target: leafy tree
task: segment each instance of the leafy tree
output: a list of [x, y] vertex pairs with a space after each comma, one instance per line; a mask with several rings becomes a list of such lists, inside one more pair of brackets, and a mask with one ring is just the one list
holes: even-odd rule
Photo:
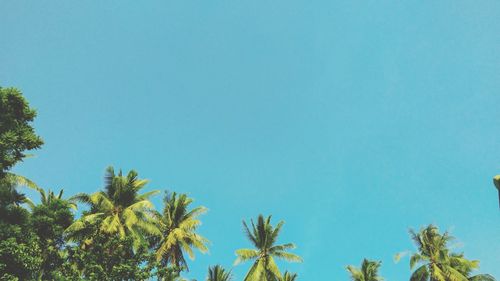
[[[149, 197], [159, 192], [153, 191], [142, 194], [138, 193], [149, 181], [142, 179], [138, 179], [138, 173], [132, 170], [124, 177], [121, 171], [116, 176], [113, 168], [109, 167], [106, 172], [104, 191], [99, 191], [90, 195], [86, 194], [79, 194], [73, 197], [73, 199], [90, 205], [90, 211], [85, 213], [81, 218], [73, 223], [67, 230], [71, 240], [78, 240], [89, 234], [88, 230], [90, 225], [99, 224], [99, 231], [106, 234], [117, 234], [120, 238], [132, 237], [135, 249], [141, 244], [145, 244], [145, 238], [151, 234], [160, 234], [152, 215], [153, 209], [153, 204], [149, 201]], [[86, 241], [90, 243], [91, 238]]]
[[41, 251], [39, 245], [39, 239], [34, 235], [30, 226], [30, 213], [19, 205], [27, 200], [26, 198], [16, 190], [16, 183], [5, 177], [0, 180], [0, 280], [28, 280], [35, 277], [40, 268], [42, 262]]
[[275, 262], [274, 258], [282, 259], [293, 262], [301, 262], [302, 260], [299, 256], [285, 251], [296, 247], [293, 243], [291, 243], [276, 245], [277, 239], [284, 222], [280, 221], [275, 228], [271, 224], [271, 215], [265, 219], [262, 215], [258, 215], [257, 226], [251, 220], [251, 230], [243, 220], [244, 231], [247, 236], [256, 249], [240, 249], [236, 251], [237, 258], [235, 264], [249, 260], [255, 260], [253, 265], [248, 272], [244, 280], [247, 281], [273, 281], [282, 278], [281, 274]]
[[171, 267], [163, 267], [157, 264], [157, 269], [154, 275], [158, 280], [163, 281], [187, 281], [187, 280], [181, 277], [180, 272], [181, 270], [177, 268]]
[[39, 276], [45, 280], [52, 280], [57, 279], [55, 275], [60, 269], [64, 262], [63, 252], [65, 244], [63, 235], [66, 228], [73, 223], [74, 216], [71, 210], [77, 207], [74, 203], [69, 200], [62, 199], [62, 189], [57, 196], [50, 190], [47, 194], [44, 189], [38, 188], [41, 198], [41, 203], [32, 207], [31, 224], [32, 229], [39, 238], [43, 260]]
[[[11, 228], [0, 224], [3, 233], [1, 234], [0, 243], [0, 280], [32, 280], [38, 277], [38, 273], [40, 269], [42, 261], [41, 252], [37, 242], [38, 242], [37, 238], [19, 228]], [[5, 238], [6, 231], [9, 237]]]
[[412, 270], [417, 266], [411, 276], [410, 281], [451, 281], [460, 280], [458, 281], [475, 280], [489, 281], [494, 280], [490, 275], [469, 276], [471, 272], [479, 267], [479, 261], [470, 261], [464, 258], [462, 254], [451, 253], [448, 247], [448, 243], [454, 239], [448, 232], [440, 234], [438, 229], [435, 225], [430, 225], [417, 232], [410, 230], [410, 235], [418, 249], [418, 252], [412, 255], [410, 259], [410, 267]]
[[219, 265], [216, 265], [208, 268], [208, 275], [206, 279], [206, 281], [230, 281], [232, 280], [232, 276], [231, 271], [226, 271], [223, 267]]
[[201, 206], [189, 210], [189, 206], [194, 201], [185, 194], [178, 195], [175, 192], [166, 194], [164, 200], [164, 208], [162, 213], [157, 213], [156, 217], [160, 226], [161, 234], [160, 240], [157, 243], [156, 257], [164, 266], [169, 264], [175, 268], [183, 270], [188, 270], [188, 266], [183, 253], [187, 253], [190, 258], [194, 260], [194, 253], [193, 248], [198, 250], [203, 253], [208, 252], [207, 244], [208, 240], [196, 233], [197, 229], [201, 224], [201, 221], [197, 218], [208, 210], [205, 207]]
[[22, 160], [26, 156], [25, 151], [40, 148], [43, 143], [42, 139], [36, 135], [33, 128], [30, 124], [36, 116], [36, 111], [28, 106], [28, 102], [25, 100], [20, 91], [14, 88], [0, 88], [0, 177], [18, 162]]
[[85, 247], [77, 245], [68, 248], [67, 253], [67, 257], [68, 262], [62, 270], [62, 276], [73, 276], [73, 280], [101, 280], [105, 281], [124, 280], [146, 280], [151, 277], [151, 268], [146, 264], [153, 258], [151, 253], [148, 252], [146, 247], [140, 247], [135, 251], [133, 250], [135, 241], [130, 235], [122, 239], [117, 235], [98, 232], [93, 238], [93, 243]]
[[22, 185], [32, 187], [37, 186], [27, 179], [9, 172], [14, 165], [25, 157], [25, 151], [39, 148], [43, 143], [40, 137], [36, 135], [30, 123], [34, 120], [36, 113], [28, 104], [19, 91], [13, 88], [0, 88], [0, 280], [28, 280], [36, 277], [40, 269], [42, 261], [39, 239], [33, 232], [30, 226], [30, 213], [20, 205], [31, 201], [16, 189]]
[[383, 278], [379, 276], [378, 272], [381, 265], [381, 261], [372, 261], [365, 259], [364, 259], [362, 263], [361, 268], [357, 268], [357, 267], [351, 265], [347, 266], [347, 270], [350, 272], [351, 276], [351, 280], [356, 281], [379, 281], [383, 280]]

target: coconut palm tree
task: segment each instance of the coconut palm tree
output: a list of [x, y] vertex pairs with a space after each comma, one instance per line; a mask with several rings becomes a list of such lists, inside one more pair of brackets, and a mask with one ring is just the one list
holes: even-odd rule
[[471, 276], [471, 272], [479, 267], [479, 261], [471, 261], [464, 258], [463, 254], [451, 253], [448, 247], [448, 243], [454, 239], [448, 232], [440, 234], [438, 229], [435, 225], [430, 225], [417, 232], [410, 230], [410, 234], [419, 251], [410, 257], [410, 268], [413, 270], [417, 265], [418, 267], [411, 275], [410, 281], [453, 281], [457, 280], [462, 281], [491, 281], [495, 280], [492, 276], [485, 274]]
[[472, 271], [479, 269], [479, 261], [475, 260], [469, 260], [465, 258], [463, 253], [458, 254], [453, 252], [450, 256], [450, 265], [464, 276], [470, 281], [495, 281], [494, 277], [488, 274], [484, 274], [472, 275]]
[[[34, 188], [39, 192], [40, 196], [40, 203], [41, 205], [50, 206], [53, 201], [58, 200], [63, 200], [68, 203], [68, 205], [71, 209], [76, 210], [77, 206], [75, 202], [76, 200], [72, 198], [66, 200], [62, 199], [62, 196], [64, 191], [62, 188], [57, 195], [51, 190], [46, 191], [42, 188], [38, 187]], [[35, 207], [34, 203], [30, 200], [26, 202], [32, 209]]]
[[347, 270], [350, 272], [351, 276], [351, 280], [356, 281], [380, 281], [384, 279], [378, 275], [378, 272], [381, 265], [381, 261], [372, 261], [365, 259], [364, 259], [362, 263], [361, 268], [357, 268], [357, 267], [351, 265], [347, 266]]
[[165, 266], [169, 264], [175, 268], [188, 271], [189, 269], [183, 253], [186, 253], [193, 261], [194, 257], [194, 253], [193, 249], [198, 249], [202, 254], [208, 251], [207, 243], [209, 242], [206, 238], [196, 233], [197, 229], [201, 224], [201, 221], [197, 218], [208, 210], [205, 207], [201, 206], [189, 210], [189, 206], [194, 201], [185, 194], [177, 195], [175, 192], [166, 194], [164, 200], [164, 208], [162, 213], [156, 213], [156, 218], [158, 222], [161, 235], [157, 248], [156, 255], [157, 260]]
[[145, 235], [156, 234], [160, 234], [152, 215], [153, 209], [153, 204], [149, 201], [149, 197], [160, 191], [152, 191], [141, 194], [138, 193], [148, 182], [148, 180], [138, 178], [138, 173], [132, 170], [125, 176], [119, 171], [118, 175], [115, 174], [113, 167], [108, 167], [106, 171], [105, 180], [105, 186], [103, 191], [99, 191], [89, 195], [81, 193], [73, 197], [72, 199], [82, 202], [90, 206], [90, 211], [84, 214], [80, 219], [76, 221], [66, 230], [69, 234], [69, 239], [74, 240], [78, 237], [90, 227], [96, 227], [100, 232], [112, 235], [116, 234], [120, 237], [131, 236], [134, 240], [134, 248], [145, 241]]
[[76, 210], [76, 204], [70, 200], [62, 199], [63, 189], [57, 195], [52, 191], [46, 192], [43, 188], [35, 187], [40, 195], [40, 202], [37, 206], [30, 201], [28, 203], [31, 208], [31, 227], [36, 234], [40, 239], [41, 254], [43, 259], [42, 265], [39, 271], [39, 280], [50, 280], [54, 279], [54, 272], [63, 264], [64, 260], [62, 256], [66, 254], [64, 244], [64, 231], [73, 221], [74, 215], [71, 209]]
[[247, 237], [256, 249], [240, 249], [236, 251], [237, 258], [235, 262], [235, 265], [248, 260], [255, 260], [243, 281], [271, 281], [278, 280], [282, 277], [274, 258], [283, 259], [292, 262], [301, 262], [302, 260], [299, 256], [285, 251], [296, 247], [292, 242], [275, 246], [277, 239], [284, 222], [280, 221], [275, 228], [271, 224], [271, 215], [265, 219], [262, 215], [258, 215], [257, 226], [251, 219], [251, 230], [244, 220], [243, 222], [244, 230]]
[[1, 174], [0, 183], [0, 192], [3, 196], [0, 196], [0, 204], [6, 204], [8, 203], [16, 205], [14, 206], [19, 206], [22, 204], [26, 204], [33, 207], [33, 202], [27, 197], [23, 194], [19, 192], [17, 188], [24, 186], [36, 191], [40, 189], [34, 182], [23, 176], [19, 175], [9, 172], [5, 172]]
[[425, 281], [429, 280], [434, 281], [447, 281], [451, 278], [458, 280], [467, 280], [464, 276], [452, 268], [449, 261], [449, 250], [446, 245], [453, 239], [446, 231], [444, 234], [440, 234], [438, 228], [432, 224], [427, 227], [422, 229], [418, 232], [410, 230], [411, 237], [418, 249], [418, 253], [413, 254], [410, 259], [410, 269], [414, 269], [416, 265], [420, 265], [411, 275], [410, 281]]
[[297, 277], [297, 274], [295, 273], [291, 273], [287, 271], [284, 272], [286, 273], [284, 273], [282, 278], [278, 280], [283, 281], [296, 281]]
[[208, 271], [208, 275], [206, 279], [206, 281], [230, 281], [232, 280], [232, 276], [231, 271], [229, 271], [225, 270], [222, 266], [218, 265], [210, 267], [209, 267]]

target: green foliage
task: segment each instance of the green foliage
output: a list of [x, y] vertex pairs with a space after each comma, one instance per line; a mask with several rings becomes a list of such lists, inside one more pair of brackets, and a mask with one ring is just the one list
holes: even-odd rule
[[0, 280], [7, 279], [7, 280], [17, 278], [20, 280], [28, 280], [36, 277], [41, 267], [42, 259], [41, 250], [39, 244], [39, 238], [34, 235], [30, 230], [28, 223], [28, 216], [27, 212], [19, 207], [14, 207], [16, 216], [19, 220], [16, 224], [0, 220]]
[[86, 280], [147, 280], [151, 275], [151, 268], [146, 265], [154, 257], [143, 244], [134, 251], [133, 248], [134, 241], [133, 237], [129, 237], [121, 238], [117, 236], [98, 232], [94, 237], [92, 244], [87, 246], [81, 244], [68, 248], [67, 258], [73, 266], [69, 266], [65, 268], [66, 274], [75, 276], [76, 275]]
[[40, 270], [40, 266], [42, 262], [42, 259], [40, 255], [40, 250], [35, 239], [21, 242], [13, 237], [0, 241], [0, 272], [2, 272], [4, 276], [9, 276], [18, 278], [22, 280], [32, 279], [36, 277], [36, 272]]
[[203, 253], [208, 252], [207, 244], [208, 240], [195, 232], [202, 222], [197, 218], [208, 210], [202, 206], [189, 210], [189, 206], [194, 201], [185, 194], [178, 195], [175, 193], [167, 193], [164, 198], [164, 208], [162, 213], [156, 213], [156, 218], [159, 224], [161, 235], [160, 239], [157, 243], [157, 249], [156, 256], [158, 261], [165, 265], [170, 265], [176, 268], [188, 270], [188, 266], [183, 253], [187, 253], [190, 258], [194, 260], [194, 253], [193, 248], [198, 250]]
[[62, 253], [65, 243], [63, 234], [65, 229], [73, 222], [74, 215], [71, 210], [74, 204], [62, 198], [62, 190], [57, 197], [50, 190], [47, 197], [44, 190], [40, 188], [41, 200], [41, 204], [32, 207], [31, 222], [32, 230], [40, 239], [40, 247], [42, 251], [43, 262], [41, 267], [40, 276], [44, 279], [55, 279], [54, 273], [60, 271], [65, 259]]
[[495, 279], [492, 276], [483, 274], [481, 275], [471, 276], [471, 272], [479, 268], [479, 261], [474, 261], [466, 259], [462, 254], [452, 253], [448, 247], [449, 242], [455, 239], [446, 232], [440, 235], [438, 227], [430, 225], [417, 232], [410, 230], [411, 237], [417, 247], [418, 252], [413, 254], [410, 258], [410, 268], [415, 270], [411, 276], [409, 281], [449, 281], [486, 280], [491, 281]]
[[262, 215], [259, 215], [256, 226], [251, 219], [251, 230], [244, 220], [243, 222], [244, 230], [247, 237], [256, 249], [240, 249], [236, 251], [237, 258], [235, 264], [249, 260], [254, 260], [254, 263], [248, 272], [244, 280], [247, 281], [272, 281], [281, 279], [282, 277], [274, 258], [281, 259], [292, 262], [302, 262], [302, 259], [297, 255], [287, 252], [286, 250], [294, 249], [295, 245], [291, 243], [276, 245], [275, 244], [284, 222], [280, 221], [275, 228], [271, 224], [271, 215], [265, 219]]
[[206, 281], [231, 281], [232, 279], [231, 271], [229, 271], [225, 270], [222, 266], [218, 265], [210, 267], [209, 267], [208, 271], [208, 275], [206, 279]]
[[381, 261], [372, 261], [365, 259], [364, 259], [362, 263], [361, 268], [357, 268], [357, 267], [351, 265], [347, 266], [347, 270], [348, 270], [351, 276], [351, 280], [356, 281], [379, 281], [383, 280], [383, 278], [379, 276], [378, 271], [381, 265]]
[[[156, 222], [153, 218], [153, 204], [149, 201], [149, 197], [159, 192], [156, 191], [140, 194], [138, 193], [149, 181], [142, 179], [138, 179], [138, 174], [134, 171], [130, 171], [127, 176], [123, 176], [121, 170], [116, 176], [113, 168], [109, 167], [106, 172], [105, 181], [105, 189], [90, 195], [86, 194], [77, 194], [73, 199], [90, 205], [90, 212], [85, 213], [81, 218], [73, 223], [67, 230], [71, 238], [79, 237], [86, 232], [88, 225], [98, 224], [100, 232], [107, 234], [116, 234], [123, 238], [132, 237], [134, 242], [134, 247], [137, 247], [144, 242], [145, 236], [153, 234], [160, 234]], [[91, 236], [86, 238], [91, 240]]]
[[39, 238], [34, 235], [30, 226], [30, 213], [19, 205], [25, 200], [25, 196], [17, 192], [15, 183], [6, 177], [0, 178], [0, 280], [27, 280], [36, 276], [40, 268], [42, 261], [41, 251], [39, 245]]
[[0, 88], [0, 175], [7, 171], [18, 162], [22, 160], [26, 155], [23, 153], [26, 151], [40, 148], [43, 143], [42, 139], [36, 135], [33, 128], [30, 124], [36, 116], [36, 111], [28, 106], [28, 102], [25, 100], [20, 91], [14, 88]]
[[296, 281], [298, 275], [295, 273], [291, 273], [287, 271], [283, 274], [283, 277], [279, 280], [282, 281]]
[[164, 281], [187, 281], [186, 279], [182, 278], [180, 274], [181, 270], [180, 268], [170, 267], [166, 266], [162, 266], [160, 263], [156, 263], [156, 270], [153, 274], [153, 276], [157, 278], [157, 280]]

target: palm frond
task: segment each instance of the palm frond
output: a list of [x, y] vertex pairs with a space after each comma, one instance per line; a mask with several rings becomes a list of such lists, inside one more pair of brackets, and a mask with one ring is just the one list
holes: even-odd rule
[[427, 281], [429, 278], [429, 272], [426, 265], [423, 265], [413, 272], [410, 278], [410, 281]]
[[285, 260], [291, 262], [301, 262], [303, 261], [301, 257], [295, 254], [285, 252], [281, 251], [277, 251], [273, 253], [272, 256]]
[[251, 249], [238, 249], [240, 250], [236, 250], [235, 255], [236, 253], [237, 258], [234, 263], [234, 265], [236, 265], [245, 261], [257, 258], [259, 256], [259, 252], [257, 250]]

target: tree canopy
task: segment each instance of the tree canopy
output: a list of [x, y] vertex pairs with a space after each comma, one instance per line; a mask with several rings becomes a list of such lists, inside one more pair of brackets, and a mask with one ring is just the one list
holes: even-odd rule
[[23, 160], [26, 156], [25, 152], [31, 150], [40, 148], [44, 141], [36, 134], [34, 129], [31, 124], [36, 116], [36, 111], [29, 107], [28, 103], [22, 95], [20, 91], [14, 88], [0, 88], [0, 173], [4, 173], [11, 168], [18, 162]]

